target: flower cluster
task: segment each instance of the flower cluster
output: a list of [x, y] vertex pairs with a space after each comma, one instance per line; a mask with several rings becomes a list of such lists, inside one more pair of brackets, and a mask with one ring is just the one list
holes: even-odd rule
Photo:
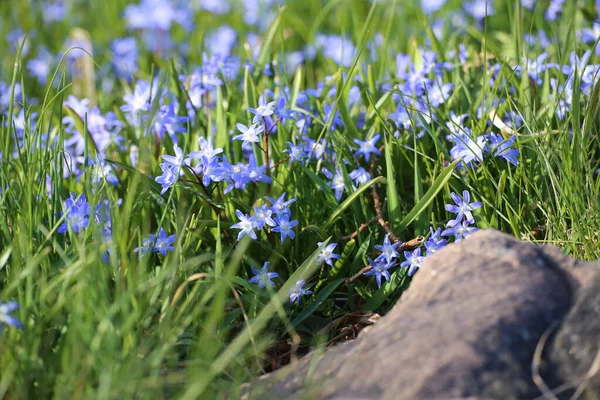
[[237, 238], [238, 242], [245, 234], [255, 240], [258, 238], [254, 229], [261, 230], [265, 227], [270, 227], [271, 232], [276, 232], [280, 234], [281, 244], [285, 241], [287, 237], [294, 240], [295, 236], [293, 229], [299, 222], [296, 220], [290, 220], [291, 216], [291, 211], [288, 206], [296, 201], [296, 197], [285, 201], [286, 193], [283, 193], [279, 198], [265, 197], [271, 204], [271, 207], [264, 203], [261, 207], [254, 206], [254, 214], [250, 216], [238, 210], [236, 212], [239, 222], [230, 227], [240, 230]]
[[454, 236], [454, 241], [459, 242], [477, 230], [477, 228], [471, 226], [475, 221], [472, 214], [472, 211], [482, 206], [483, 202], [470, 202], [470, 196], [469, 191], [465, 190], [462, 198], [454, 192], [450, 193], [455, 205], [447, 204], [445, 207], [447, 211], [457, 214], [455, 218], [451, 220], [447, 223], [447, 229], [442, 232], [440, 236]]
[[172, 245], [176, 240], [176, 234], [171, 235], [167, 235], [162, 226], [159, 230], [158, 235], [150, 234], [145, 238], [142, 239], [142, 245], [134, 249], [134, 252], [139, 252], [140, 257], [142, 257], [146, 254], [152, 252], [158, 253], [164, 256], [170, 251], [174, 251], [176, 248]]
[[[442, 237], [454, 236], [454, 242], [458, 243], [476, 231], [478, 229], [472, 226], [475, 221], [472, 212], [482, 206], [483, 202], [470, 202], [470, 193], [465, 190], [462, 198], [454, 192], [450, 193], [455, 205], [448, 204], [444, 207], [448, 211], [457, 215], [447, 223], [447, 228], [443, 232], [441, 228], [435, 229], [430, 226], [430, 235], [424, 243], [425, 251], [425, 255], [422, 255], [422, 249], [418, 248], [412, 251], [404, 251], [405, 260], [399, 265], [407, 270], [407, 275], [412, 276], [421, 266], [426, 257], [438, 251], [448, 243], [448, 240]], [[396, 265], [396, 259], [400, 257], [397, 248], [403, 245], [401, 242], [391, 243], [389, 235], [385, 235], [383, 245], [376, 245], [374, 248], [380, 252], [379, 256], [373, 260], [369, 259], [369, 264], [372, 268], [364, 274], [375, 276], [379, 288], [383, 278], [390, 283], [391, 277], [388, 270]]]

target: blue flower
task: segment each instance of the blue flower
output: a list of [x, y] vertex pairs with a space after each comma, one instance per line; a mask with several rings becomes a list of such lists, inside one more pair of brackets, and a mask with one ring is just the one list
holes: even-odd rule
[[[333, 251], [337, 245], [337, 243], [330, 243], [322, 249], [321, 253], [317, 257], [317, 263], [320, 264], [325, 263], [331, 266], [335, 263], [334, 259], [339, 259], [340, 255], [333, 253]], [[317, 245], [320, 246], [323, 242], [318, 242]]]
[[449, 98], [451, 91], [453, 87], [453, 83], [443, 83], [439, 77], [432, 85], [427, 88], [427, 98], [431, 107], [434, 108], [438, 108], [442, 104]]
[[430, 14], [437, 11], [445, 4], [447, 0], [421, 0], [421, 5], [422, 9], [425, 14]]
[[134, 249], [134, 252], [139, 252], [140, 256], [141, 257], [142, 257], [146, 254], [153, 251], [156, 237], [157, 236], [153, 234], [149, 234], [148, 237], [142, 239], [142, 244], [141, 246]]
[[454, 241], [457, 243], [461, 241], [469, 236], [478, 230], [476, 227], [470, 227], [470, 221], [466, 220], [461, 223], [463, 224], [456, 225], [443, 231], [441, 234], [443, 236], [450, 236], [455, 235]]
[[453, 134], [447, 136], [448, 140], [455, 142], [455, 146], [451, 148], [450, 153], [453, 160], [461, 160], [461, 165], [463, 163], [469, 167], [473, 166], [475, 162], [483, 162], [483, 150], [486, 145], [486, 139], [483, 135], [476, 138], [462, 132], [459, 133]]
[[245, 215], [238, 210], [236, 210], [236, 215], [241, 222], [231, 225], [231, 228], [237, 229], [241, 230], [238, 235], [237, 240], [239, 241], [245, 235], [249, 235], [252, 239], [256, 240], [257, 236], [254, 230], [256, 227], [255, 222], [247, 215]]
[[441, 228], [438, 228], [435, 232], [430, 226], [431, 235], [424, 244], [426, 249], [426, 257], [434, 253], [442, 248], [447, 244], [447, 240], [440, 237], [441, 233]]
[[252, 222], [253, 222], [257, 229], [261, 230], [265, 224], [272, 227], [276, 226], [276, 223], [271, 216], [273, 213], [272, 209], [266, 205], [259, 207], [254, 207], [255, 214], [251, 217]]
[[362, 154], [367, 162], [371, 161], [370, 160], [370, 155], [373, 154], [377, 155], [381, 155], [381, 153], [376, 146], [376, 145], [379, 140], [381, 136], [380, 134], [376, 134], [370, 139], [363, 141], [355, 138], [354, 141], [360, 147], [355, 151], [355, 156], [357, 157]]
[[187, 116], [178, 116], [174, 104], [162, 105], [156, 116], [154, 123], [154, 129], [159, 138], [164, 137], [165, 133], [169, 134], [173, 141], [177, 142], [176, 133], [184, 133], [188, 131], [187, 124], [189, 120]]
[[260, 139], [259, 134], [263, 132], [264, 129], [262, 125], [256, 123], [249, 126], [248, 127], [240, 123], [237, 123], [236, 126], [238, 130], [243, 133], [240, 135], [233, 136], [233, 140], [243, 140], [243, 145], [247, 145], [250, 143], [259, 143]]
[[158, 82], [154, 81], [152, 85], [148, 82], [143, 80], [136, 81], [136, 84], [133, 93], [124, 95], [123, 98], [126, 104], [120, 107], [121, 111], [129, 114], [135, 118], [141, 112], [150, 110], [152, 104], [158, 93]]
[[165, 193], [178, 179], [178, 173], [174, 172], [170, 164], [162, 163], [159, 165], [163, 173], [163, 174], [155, 178], [155, 181], [162, 185], [161, 195]]
[[293, 303], [299, 304], [302, 295], [309, 295], [313, 292], [311, 291], [303, 288], [305, 281], [303, 280], [298, 280], [295, 285], [291, 288], [288, 290], [289, 298], [290, 302]]
[[247, 108], [248, 111], [255, 115], [253, 119], [253, 123], [258, 123], [263, 118], [268, 116], [273, 115], [276, 102], [271, 102], [267, 103], [265, 96], [259, 96], [259, 104], [257, 108]]
[[184, 155], [182, 149], [175, 143], [173, 148], [176, 156], [166, 155], [162, 155], [164, 162], [175, 175], [182, 175], [184, 172], [182, 167], [190, 165], [190, 158]]
[[230, 55], [236, 43], [236, 31], [231, 26], [223, 25], [207, 34], [205, 42], [205, 45], [209, 53], [214, 55], [218, 55], [222, 57], [226, 57]]
[[492, 16], [495, 12], [491, 0], [471, 0], [462, 4], [463, 6], [468, 13], [472, 15], [474, 19], [479, 21], [483, 20], [487, 16]]
[[214, 148], [212, 141], [212, 137], [209, 136], [208, 138], [202, 137], [198, 137], [198, 142], [200, 150], [191, 152], [188, 156], [191, 158], [200, 159], [203, 157], [211, 161], [214, 157], [223, 152], [223, 148]]
[[408, 267], [408, 276], [412, 276], [417, 269], [421, 267], [421, 265], [425, 257], [421, 256], [421, 249], [417, 248], [412, 252], [405, 251], [404, 254], [406, 259], [407, 260], [401, 263], [401, 267], [405, 268]]
[[132, 37], [125, 37], [127, 38], [115, 39], [111, 44], [111, 55], [113, 67], [118, 77], [130, 80], [137, 71], [138, 69], [137, 63], [139, 55], [136, 38]]
[[302, 163], [300, 164], [304, 164], [304, 160], [308, 157], [308, 155], [306, 151], [304, 151], [304, 146], [302, 145], [295, 145], [290, 142], [285, 143], [289, 146], [289, 149], [286, 149], [282, 151], [289, 154], [290, 163], [297, 162], [295, 161]]
[[277, 214], [283, 214], [281, 213], [288, 214], [289, 212], [289, 205], [296, 201], [296, 197], [286, 201], [285, 198], [287, 194], [284, 192], [277, 200], [271, 197], [265, 196], [266, 199], [271, 203], [273, 212]]
[[290, 216], [284, 213], [276, 217], [275, 221], [278, 225], [271, 229], [274, 232], [279, 232], [281, 237], [281, 243], [283, 243], [288, 235], [292, 239], [296, 238], [293, 229], [299, 222], [296, 220], [289, 221]]
[[277, 118], [281, 123], [285, 123], [285, 121], [289, 119], [293, 120], [297, 120], [294, 116], [294, 112], [286, 107], [286, 101], [285, 97], [281, 96], [277, 102], [276, 105], [275, 109], [273, 111]]
[[16, 318], [10, 314], [15, 311], [19, 309], [19, 304], [15, 301], [10, 301], [6, 303], [2, 303], [0, 300], [0, 334], [2, 331], [2, 323], [12, 326], [18, 329], [22, 329], [23, 327], [22, 323]]
[[258, 283], [259, 288], [263, 288], [267, 285], [274, 287], [275, 285], [272, 279], [279, 276], [279, 274], [275, 272], [268, 272], [269, 262], [265, 262], [261, 270], [258, 270], [252, 266], [251, 269], [255, 276], [248, 280], [249, 283]]
[[344, 180], [340, 170], [338, 168], [335, 175], [332, 180], [328, 185], [334, 190], [335, 197], [338, 201], [341, 199], [345, 186]]
[[171, 245], [176, 241], [176, 236], [175, 234], [168, 236], [165, 232], [162, 227], [160, 229], [154, 245], [154, 251], [163, 255], [166, 255], [168, 251], [174, 251], [175, 247]]
[[185, 28], [189, 27], [192, 21], [192, 12], [182, 7], [178, 8], [175, 6], [182, 2], [176, 2], [169, 0], [141, 0], [140, 4], [135, 5], [131, 4], [125, 8], [125, 18], [127, 21], [127, 26], [132, 29], [140, 29], [154, 31], [159, 31], [164, 37], [165, 31], [169, 31], [173, 24], [179, 24]]
[[64, 233], [68, 231], [69, 225], [74, 232], [80, 232], [88, 226], [89, 222], [89, 216], [90, 208], [85, 195], [77, 197], [72, 193], [71, 193], [69, 198], [65, 201], [66, 215], [65, 223], [64, 221], [57, 230], [58, 233]]
[[371, 176], [364, 168], [360, 167], [355, 170], [350, 172], [349, 176], [352, 181], [358, 186], [360, 186], [366, 183], [371, 179]]
[[209, 186], [211, 181], [219, 181], [222, 170], [221, 164], [219, 162], [218, 158], [213, 158], [209, 161], [206, 157], [202, 157], [201, 161], [194, 167], [194, 172], [197, 174], [202, 174], [202, 182], [204, 186]]
[[363, 274], [366, 275], [375, 275], [378, 286], [379, 288], [381, 285], [381, 278], [384, 277], [388, 283], [391, 278], [388, 269], [392, 267], [397, 263], [391, 261], [383, 260], [376, 260], [374, 261], [369, 258], [369, 262], [372, 268], [368, 271]]
[[395, 258], [399, 257], [399, 253], [395, 250], [403, 243], [399, 242], [395, 243], [390, 243], [389, 235], [385, 234], [384, 241], [383, 245], [377, 245], [374, 247], [382, 253], [376, 258], [376, 262], [383, 260], [390, 262]]
[[451, 196], [456, 205], [446, 204], [445, 209], [450, 212], [457, 214], [455, 219], [448, 222], [447, 226], [450, 227], [454, 226], [460, 223], [464, 217], [470, 224], [474, 223], [474, 219], [471, 211], [476, 209], [482, 207], [483, 203], [481, 202], [476, 202], [470, 203], [470, 195], [468, 191], [464, 189], [462, 198], [452, 191]]
[[545, 13], [545, 18], [549, 21], [554, 21], [558, 18], [558, 14], [560, 14], [562, 10], [565, 0], [551, 0], [549, 5]]
[[490, 133], [489, 135], [490, 143], [489, 147], [489, 151], [492, 155], [503, 158], [507, 161], [516, 166], [519, 162], [517, 158], [520, 156], [520, 151], [511, 146], [515, 145], [516, 136], [512, 136], [508, 139], [504, 140], [501, 134]]
[[27, 62], [27, 68], [31, 74], [31, 75], [35, 77], [41, 85], [45, 85], [47, 82], [48, 76], [51, 76], [51, 66], [53, 62], [53, 58], [50, 54], [46, 49], [42, 49], [36, 58], [32, 59]]

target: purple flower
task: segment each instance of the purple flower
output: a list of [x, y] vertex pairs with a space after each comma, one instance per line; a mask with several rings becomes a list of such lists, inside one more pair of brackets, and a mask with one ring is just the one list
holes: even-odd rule
[[447, 244], [447, 240], [440, 237], [441, 233], [441, 228], [438, 228], [435, 232], [430, 226], [431, 235], [424, 244], [426, 249], [426, 257], [436, 252], [442, 248]]
[[139, 57], [139, 53], [136, 39], [133, 37], [125, 37], [127, 38], [115, 39], [111, 44], [111, 54], [113, 67], [118, 77], [125, 78], [129, 80], [131, 79], [138, 69], [137, 62]]
[[85, 195], [81, 195], [77, 198], [72, 192], [69, 198], [65, 201], [66, 215], [65, 223], [64, 221], [57, 230], [58, 233], [64, 233], [68, 231], [69, 225], [74, 232], [79, 232], [86, 228], [89, 224], [89, 216], [90, 208]]
[[167, 155], [161, 155], [164, 161], [161, 165], [161, 169], [163, 164], [167, 165], [170, 169], [176, 175], [183, 175], [184, 172], [183, 169], [184, 166], [190, 166], [190, 158], [184, 155], [182, 150], [176, 143], [173, 148], [174, 150], [175, 156]]
[[380, 134], [376, 134], [370, 139], [363, 141], [355, 138], [354, 141], [358, 146], [359, 144], [359, 149], [355, 151], [355, 156], [357, 157], [362, 154], [367, 162], [371, 161], [370, 160], [370, 155], [373, 154], [377, 155], [381, 155], [381, 153], [376, 146], [376, 145], [379, 140], [381, 136]]
[[375, 275], [378, 286], [379, 288], [381, 285], [381, 278], [384, 277], [388, 283], [391, 278], [389, 273], [387, 270], [395, 265], [397, 263], [391, 261], [383, 260], [376, 260], [374, 261], [369, 258], [369, 262], [372, 267], [369, 271], [365, 272], [364, 275]]
[[428, 87], [427, 98], [432, 108], [438, 108], [442, 104], [449, 98], [451, 91], [453, 87], [453, 83], [442, 83], [441, 79], [437, 79], [432, 85]]
[[240, 123], [237, 123], [236, 126], [238, 130], [243, 133], [240, 135], [233, 136], [233, 140], [243, 140], [243, 145], [247, 145], [250, 143], [259, 143], [260, 139], [259, 134], [263, 132], [264, 129], [262, 125], [256, 123], [249, 126], [248, 127]]
[[248, 280], [249, 283], [257, 283], [260, 289], [264, 288], [267, 285], [274, 287], [275, 285], [272, 279], [279, 276], [279, 274], [275, 272], [268, 272], [268, 268], [270, 264], [269, 262], [265, 262], [261, 270], [258, 270], [252, 266], [251, 269], [255, 276]]
[[54, 59], [46, 49], [39, 50], [39, 52], [37, 57], [28, 61], [27, 64], [27, 68], [31, 74], [31, 75], [35, 77], [41, 85], [45, 85], [49, 76], [51, 76], [51, 66]]
[[134, 249], [134, 252], [139, 252], [140, 256], [141, 257], [142, 257], [146, 254], [153, 251], [155, 239], [156, 239], [156, 235], [152, 234], [149, 234], [148, 237], [142, 239], [142, 244], [141, 246]]
[[457, 243], [466, 238], [478, 230], [476, 227], [471, 227], [469, 221], [465, 220], [460, 224], [448, 229], [444, 230], [441, 234], [443, 236], [450, 236], [455, 235], [454, 241]]
[[212, 137], [207, 137], [209, 138], [199, 137], [198, 142], [200, 150], [192, 152], [188, 155], [191, 158], [201, 159], [202, 157], [206, 157], [209, 161], [219, 154], [223, 152], [223, 148], [214, 148], [212, 141]]
[[493, 15], [495, 12], [491, 0], [471, 0], [462, 4], [464, 8], [475, 20], [480, 21], [484, 19], [485, 17]]
[[0, 300], [0, 334], [2, 331], [2, 322], [9, 326], [12, 326], [18, 329], [22, 329], [23, 327], [22, 323], [16, 318], [10, 314], [15, 311], [19, 309], [19, 304], [15, 301], [10, 301], [6, 303], [2, 303]]
[[245, 235], [249, 235], [252, 239], [256, 240], [257, 236], [253, 229], [256, 228], [255, 222], [247, 215], [245, 215], [238, 210], [236, 210], [236, 215], [241, 222], [231, 225], [231, 228], [237, 229], [241, 230], [238, 235], [237, 240], [239, 241]]
[[299, 304], [302, 295], [309, 295], [313, 292], [311, 291], [303, 288], [305, 281], [303, 280], [298, 280], [295, 285], [291, 288], [288, 291], [290, 302], [293, 303]]
[[[333, 251], [337, 245], [337, 243], [331, 243], [326, 246], [322, 249], [321, 253], [317, 256], [317, 263], [320, 264], [325, 263], [333, 267], [335, 261], [332, 259], [338, 259], [341, 257], [337, 254], [333, 253]], [[323, 242], [318, 242], [317, 245], [320, 246]]]
[[295, 234], [292, 229], [298, 224], [298, 221], [296, 220], [289, 221], [289, 215], [285, 214], [280, 215], [275, 218], [275, 222], [278, 224], [271, 230], [274, 232], [279, 232], [281, 237], [281, 243], [283, 243], [288, 235], [291, 239], [295, 239]]
[[258, 123], [263, 118], [268, 116], [273, 115], [276, 102], [271, 102], [267, 103], [265, 96], [259, 96], [259, 104], [257, 108], [247, 108], [248, 111], [255, 115], [253, 119], [253, 123]]
[[485, 136], [479, 136], [475, 139], [469, 135], [461, 132], [462, 133], [452, 134], [447, 136], [447, 139], [454, 142], [456, 144], [449, 150], [453, 160], [461, 160], [461, 163], [471, 168], [475, 162], [483, 162], [483, 150], [486, 144], [486, 140]]
[[379, 250], [382, 253], [374, 260], [376, 261], [386, 260], [389, 263], [395, 258], [399, 257], [399, 253], [395, 250], [403, 244], [401, 242], [393, 243], [390, 242], [389, 235], [385, 234], [383, 245], [375, 245], [375, 249]]
[[170, 135], [174, 142], [177, 142], [176, 133], [184, 133], [188, 131], [187, 124], [189, 120], [187, 116], [178, 116], [174, 104], [162, 105], [156, 116], [154, 123], [154, 129], [159, 138], [164, 137], [165, 133]]
[[284, 192], [277, 200], [271, 197], [265, 196], [266, 199], [271, 203], [273, 212], [280, 215], [283, 214], [289, 214], [290, 212], [288, 207], [294, 202], [296, 201], [296, 197], [286, 201], [285, 198], [288, 195]]
[[255, 227], [260, 230], [264, 227], [265, 224], [272, 227], [276, 226], [276, 223], [271, 216], [273, 213], [272, 209], [266, 205], [259, 207], [254, 207], [255, 214], [251, 217], [252, 222], [253, 222]]
[[551, 0], [549, 5], [545, 13], [545, 18], [549, 21], [555, 21], [558, 17], [558, 13], [559, 15], [562, 11], [562, 10], [565, 0]]
[[148, 81], [140, 80], [136, 82], [133, 94], [127, 94], [123, 96], [123, 99], [126, 104], [120, 107], [121, 111], [129, 114], [135, 118], [140, 112], [144, 112], [150, 110], [151, 105], [158, 93], [158, 82], [155, 82], [151, 85]]
[[113, 168], [110, 163], [105, 162], [104, 157], [99, 155], [96, 159], [90, 159], [89, 163], [92, 168], [92, 181], [96, 184], [100, 184], [104, 180], [105, 180], [115, 186], [119, 186], [119, 181], [117, 177], [113, 172]]
[[185, 28], [190, 26], [192, 13], [184, 8], [177, 8], [176, 5], [182, 3], [169, 0], [141, 0], [140, 4], [132, 5], [128, 5], [125, 9], [125, 17], [128, 27], [132, 29], [155, 30], [163, 32], [169, 30], [173, 24], [179, 24]]
[[503, 158], [507, 161], [516, 166], [519, 162], [517, 158], [518, 158], [520, 154], [519, 150], [512, 147], [515, 143], [516, 139], [516, 136], [512, 136], [508, 139], [504, 140], [501, 134], [490, 133], [489, 135], [490, 143], [489, 147], [489, 151], [492, 155]]
[[371, 175], [362, 167], [360, 167], [355, 170], [350, 172], [349, 176], [352, 181], [358, 186], [360, 186], [366, 183], [371, 179]]
[[165, 193], [178, 179], [178, 174], [172, 170], [172, 166], [166, 163], [162, 163], [159, 165], [163, 173], [163, 174], [155, 178], [155, 181], [162, 185], [161, 195]]
[[277, 102], [276, 105], [275, 109], [273, 111], [277, 118], [281, 123], [285, 123], [285, 121], [289, 119], [293, 120], [297, 120], [294, 116], [294, 112], [286, 107], [286, 101], [285, 97], [281, 96]]
[[221, 179], [220, 176], [222, 169], [220, 164], [218, 158], [211, 158], [209, 161], [206, 157], [202, 157], [201, 161], [194, 167], [195, 174], [202, 174], [202, 184], [205, 186], [209, 186], [211, 181], [218, 181]]
[[165, 232], [162, 227], [160, 229], [154, 245], [154, 251], [163, 255], [166, 255], [168, 251], [174, 251], [175, 247], [171, 245], [176, 241], [176, 236], [175, 234], [168, 236]]
[[437, 11], [445, 4], [447, 0], [421, 0], [421, 5], [422, 9], [425, 14], [430, 14]]
[[417, 247], [413, 252], [409, 252], [405, 251], [404, 254], [406, 259], [407, 260], [401, 263], [401, 267], [405, 268], [408, 267], [408, 276], [412, 276], [417, 269], [420, 268], [423, 261], [425, 257], [421, 256], [421, 249]]
[[334, 191], [335, 196], [338, 201], [341, 199], [345, 186], [344, 180], [340, 170], [338, 169], [336, 170], [336, 174], [333, 178], [332, 181], [328, 184]]
[[285, 143], [289, 146], [289, 149], [282, 150], [284, 151], [282, 152], [289, 153], [290, 163], [297, 162], [295, 161], [302, 163], [300, 164], [304, 164], [304, 160], [308, 157], [308, 155], [304, 149], [304, 145], [295, 145], [290, 142]]
[[[595, 22], [592, 24], [592, 28], [584, 28], [580, 31], [581, 39], [584, 43], [594, 43], [600, 39], [600, 22]], [[596, 46], [596, 55], [600, 55], [600, 46]]]
[[470, 203], [470, 195], [468, 191], [464, 189], [462, 198], [452, 191], [451, 196], [456, 205], [446, 204], [445, 209], [450, 212], [457, 214], [455, 219], [448, 222], [447, 226], [451, 227], [455, 226], [461, 222], [463, 218], [471, 224], [475, 222], [471, 211], [481, 207], [484, 204], [481, 202], [476, 202]]
[[230, 55], [236, 43], [236, 31], [231, 26], [223, 25], [218, 28], [210, 32], [206, 37], [205, 43], [208, 53], [214, 55], [218, 55], [222, 57], [226, 57]]

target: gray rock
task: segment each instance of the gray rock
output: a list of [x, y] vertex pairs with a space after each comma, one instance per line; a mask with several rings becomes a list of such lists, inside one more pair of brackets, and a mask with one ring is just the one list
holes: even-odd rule
[[577, 398], [595, 400], [600, 398], [600, 277], [596, 277], [590, 284], [585, 287], [577, 297], [576, 302], [558, 330], [550, 351], [550, 358], [554, 366], [555, 374], [567, 384], [567, 389], [571, 389], [567, 393]]
[[[480, 398], [517, 399], [535, 398], [541, 392], [532, 379], [532, 362], [539, 340], [549, 328], [563, 319], [583, 286], [597, 275], [597, 268], [569, 258], [553, 247], [532, 245], [495, 231], [489, 230], [478, 232], [459, 244], [450, 245], [428, 258], [397, 305], [374, 326], [366, 329], [354, 341], [343, 343], [323, 351], [317, 351], [284, 368], [262, 377], [248, 386], [245, 397], [252, 399], [457, 399]], [[581, 353], [572, 354], [572, 348], [581, 349], [579, 340], [589, 340], [588, 335], [597, 334], [600, 323], [596, 323], [593, 332], [572, 328], [558, 333], [559, 348], [570, 349], [562, 353], [553, 348], [553, 362], [561, 362], [569, 357], [570, 366], [583, 363], [577, 374], [587, 371], [598, 346], [587, 343]], [[599, 312], [600, 290], [586, 294], [592, 306], [575, 307], [568, 318], [576, 326], [582, 325], [585, 319]], [[554, 388], [560, 385], [559, 376], [570, 378], [569, 374], [552, 374], [553, 364], [543, 362], [541, 379], [547, 387]]]

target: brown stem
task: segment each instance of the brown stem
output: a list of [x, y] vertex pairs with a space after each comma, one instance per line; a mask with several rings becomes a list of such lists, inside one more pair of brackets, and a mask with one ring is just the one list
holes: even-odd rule
[[286, 157], [275, 164], [273, 165], [273, 169], [274, 169], [280, 165], [286, 162], [290, 159], [290, 156], [288, 156]]
[[[383, 217], [383, 214], [381, 206], [381, 202], [376, 189], [375, 185], [371, 185], [371, 192], [377, 217], [377, 220], [386, 232], [391, 240], [392, 239], [395, 243], [400, 242], [400, 240], [393, 232], [388, 222], [387, 223]], [[373, 176], [376, 164], [375, 165], [375, 158], [371, 163], [369, 174]]]
[[371, 223], [376, 222], [378, 221], [378, 217], [376, 217], [366, 223], [361, 224], [357, 230], [351, 234], [349, 235], [343, 236], [338, 240], [341, 241], [346, 241], [351, 240], [357, 237], [360, 232], [361, 232], [368, 227]]

